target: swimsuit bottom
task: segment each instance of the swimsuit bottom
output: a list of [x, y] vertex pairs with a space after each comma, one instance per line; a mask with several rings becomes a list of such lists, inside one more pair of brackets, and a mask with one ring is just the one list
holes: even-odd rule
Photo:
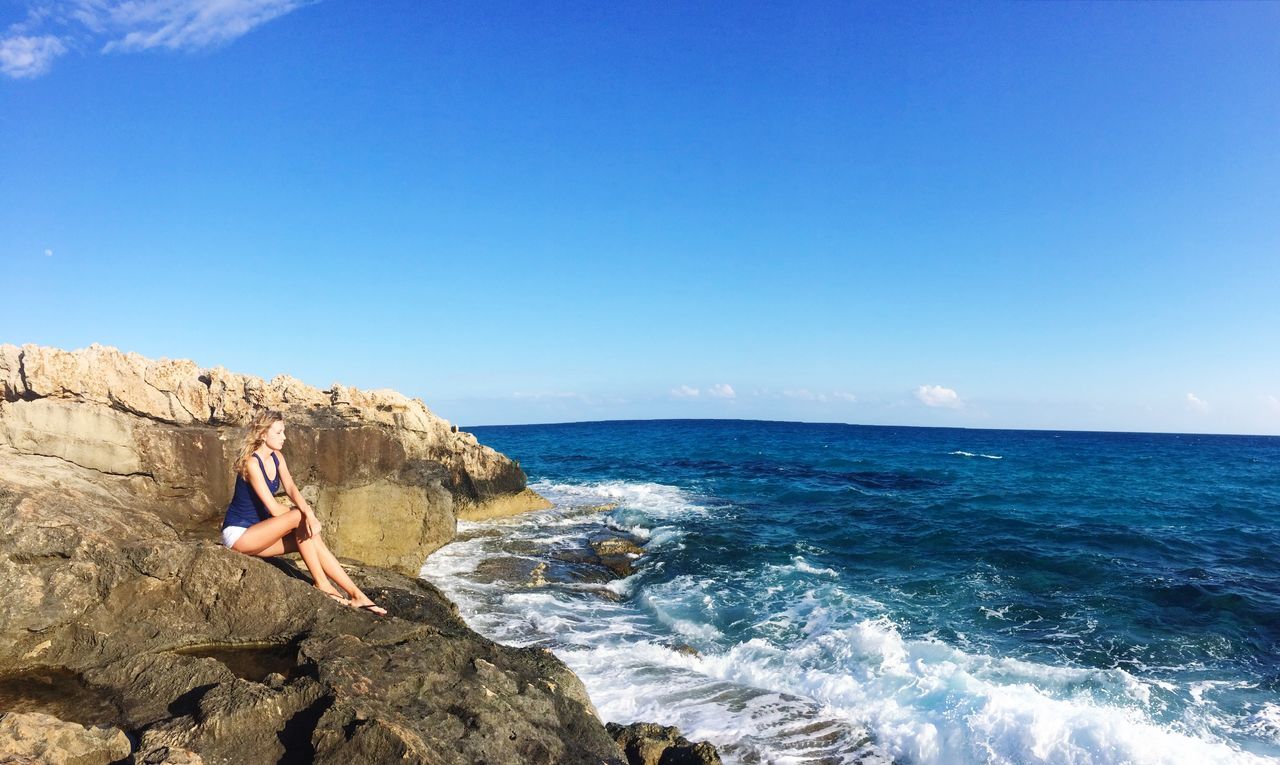
[[225, 547], [232, 549], [240, 537], [248, 530], [247, 527], [237, 526], [227, 526], [222, 529], [222, 542]]

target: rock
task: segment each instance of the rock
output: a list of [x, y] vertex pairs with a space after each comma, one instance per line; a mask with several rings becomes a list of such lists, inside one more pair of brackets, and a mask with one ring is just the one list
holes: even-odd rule
[[105, 765], [127, 757], [132, 749], [128, 739], [120, 729], [105, 727], [89, 728], [42, 713], [0, 713], [0, 763], [40, 763], [44, 765]]
[[589, 542], [590, 546], [600, 557], [624, 555], [633, 555], [638, 557], [643, 554], [643, 549], [627, 538], [618, 536], [596, 535]]
[[[155, 361], [97, 346], [80, 352], [0, 345], [0, 585], [0, 688], [19, 697], [0, 721], [0, 762], [114, 762], [228, 765], [309, 762], [349, 765], [389, 762], [448, 763], [621, 764], [624, 754], [600, 722], [580, 681], [549, 651], [500, 647], [471, 631], [439, 590], [413, 576], [428, 551], [452, 538], [457, 507], [486, 507], [509, 495], [511, 508], [531, 503], [519, 466], [436, 417], [421, 403], [389, 391], [318, 390], [283, 376], [269, 382], [181, 361]], [[386, 618], [340, 605], [317, 591], [294, 562], [235, 554], [212, 540], [232, 485], [231, 464], [244, 421], [263, 405], [284, 408], [289, 436], [286, 452], [294, 476], [310, 493], [334, 551], [363, 558], [348, 569], [360, 586], [391, 613]], [[534, 561], [524, 574], [531, 585], [551, 576], [549, 565]], [[111, 728], [83, 727], [89, 715], [111, 720]]]
[[[196, 754], [206, 763], [275, 763], [279, 761], [370, 763], [404, 759], [421, 762], [617, 763], [622, 756], [597, 719], [582, 684], [554, 657], [541, 651], [505, 648], [469, 631], [452, 605], [430, 584], [386, 569], [353, 565], [350, 570], [362, 587], [395, 616], [384, 619], [337, 604], [311, 587], [292, 563], [251, 558], [210, 543], [184, 541], [157, 513], [127, 504], [129, 478], [104, 476], [54, 458], [8, 453], [0, 459], [0, 576], [10, 596], [0, 602], [0, 674], [39, 668], [71, 674], [119, 705], [120, 727], [137, 738], [143, 758]], [[272, 651], [257, 673], [230, 665], [230, 653]], [[102, 762], [127, 756], [127, 748]]]
[[499, 581], [534, 587], [547, 584], [546, 575], [549, 566], [544, 562], [511, 556], [485, 558], [477, 565], [472, 578], [479, 582], [492, 582]]
[[135, 753], [132, 760], [133, 765], [204, 765], [204, 760], [199, 755], [184, 749], [165, 746], [156, 746], [140, 750]]
[[105, 475], [137, 479], [130, 488], [130, 503], [145, 507], [181, 533], [214, 537], [234, 485], [233, 465], [248, 421], [264, 407], [283, 411], [290, 437], [284, 451], [293, 475], [328, 529], [327, 541], [337, 554], [415, 574], [427, 554], [453, 539], [457, 518], [497, 517], [550, 506], [529, 488], [518, 465], [430, 412], [422, 402], [391, 391], [362, 391], [336, 384], [326, 392], [284, 376], [268, 381], [215, 368], [206, 370], [191, 361], [152, 360], [100, 346], [72, 352], [31, 345], [0, 345], [0, 445], [18, 454], [53, 457]]
[[521, 513], [547, 509], [554, 505], [530, 489], [526, 488], [515, 494], [505, 494], [492, 497], [476, 502], [461, 502], [458, 509], [458, 518], [465, 520], [483, 520], [514, 515]]
[[600, 533], [592, 537], [588, 542], [591, 549], [598, 557], [598, 563], [611, 571], [617, 577], [624, 578], [635, 573], [634, 560], [643, 554], [643, 549], [637, 545], [629, 538], [608, 533]]
[[650, 723], [636, 723], [626, 726], [609, 722], [606, 727], [627, 756], [628, 765], [719, 765], [721, 761], [713, 745], [707, 742], [693, 743], [684, 738], [675, 727], [666, 727]]

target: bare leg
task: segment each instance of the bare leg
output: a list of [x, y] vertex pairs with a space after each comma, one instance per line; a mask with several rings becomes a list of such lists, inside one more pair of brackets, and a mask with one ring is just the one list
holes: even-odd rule
[[315, 542], [324, 571], [349, 595], [352, 605], [358, 608], [368, 607], [371, 611], [380, 615], [385, 615], [386, 611], [371, 600], [349, 577], [337, 559], [318, 535], [312, 538]]
[[258, 557], [273, 557], [289, 552], [299, 552], [318, 589], [330, 594], [338, 594], [326, 575], [326, 571], [321, 559], [315, 537], [300, 540], [298, 530], [303, 518], [299, 510], [294, 510], [260, 522], [248, 528], [232, 548], [237, 551]]
[[319, 557], [320, 562], [326, 575], [331, 579], [354, 600], [367, 601], [363, 593], [347, 574], [336, 557], [329, 549], [321, 537], [317, 535], [312, 537]]

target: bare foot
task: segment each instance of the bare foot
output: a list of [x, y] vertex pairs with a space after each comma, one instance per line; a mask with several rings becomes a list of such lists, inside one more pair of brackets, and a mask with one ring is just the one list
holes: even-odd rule
[[378, 605], [366, 596], [359, 598], [352, 598], [350, 605], [356, 609], [365, 610], [380, 616], [384, 616], [388, 613], [385, 608]]
[[335, 590], [336, 591], [330, 591], [321, 589], [320, 591], [332, 599], [344, 605], [350, 605], [350, 601], [345, 597]]

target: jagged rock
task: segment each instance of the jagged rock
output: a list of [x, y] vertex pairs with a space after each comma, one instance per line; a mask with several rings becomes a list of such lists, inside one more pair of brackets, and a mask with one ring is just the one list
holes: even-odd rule
[[153, 360], [101, 346], [71, 352], [31, 345], [0, 345], [0, 445], [20, 454], [54, 457], [108, 476], [135, 477], [130, 503], [146, 506], [174, 528], [188, 534], [214, 534], [235, 482], [232, 467], [247, 421], [262, 407], [283, 410], [289, 435], [285, 450], [294, 476], [326, 526], [328, 541], [337, 554], [415, 574], [428, 553], [453, 539], [457, 517], [492, 517], [548, 507], [548, 503], [525, 486], [525, 475], [516, 464], [430, 412], [422, 402], [391, 391], [363, 391], [338, 385], [325, 392], [284, 376], [268, 381], [219, 369], [203, 369], [191, 361]]
[[601, 557], [623, 555], [633, 555], [638, 556], [643, 554], [643, 549], [628, 538], [618, 536], [596, 535], [589, 542], [590, 547]]
[[[0, 580], [9, 596], [0, 600], [0, 675], [39, 669], [69, 673], [119, 707], [119, 726], [136, 736], [143, 759], [161, 751], [194, 753], [210, 765], [316, 761], [337, 763], [426, 762], [617, 763], [622, 755], [597, 719], [582, 684], [559, 660], [541, 650], [505, 648], [472, 633], [434, 586], [389, 570], [353, 565], [352, 575], [395, 616], [383, 619], [336, 603], [316, 591], [291, 562], [255, 559], [207, 542], [186, 541], [154, 511], [128, 505], [131, 478], [103, 475], [55, 458], [9, 452], [0, 458]], [[243, 651], [273, 650], [260, 673], [246, 673], [210, 647]]]
[[13, 764], [30, 762], [45, 765], [104, 765], [128, 757], [131, 748], [128, 738], [120, 729], [105, 727], [89, 728], [42, 713], [0, 713], [0, 763]]
[[131, 765], [204, 765], [204, 760], [199, 755], [184, 749], [165, 746], [156, 746], [140, 750], [134, 754]]
[[533, 587], [545, 585], [548, 567], [545, 562], [511, 556], [485, 558], [477, 566], [473, 575], [474, 581], [485, 582], [501, 581]]
[[643, 549], [637, 545], [629, 538], [608, 533], [603, 533], [593, 536], [588, 542], [590, 548], [598, 557], [598, 562], [619, 578], [625, 578], [635, 573], [634, 560], [643, 554]]
[[[277, 762], [362, 763], [622, 763], [624, 755], [597, 718], [582, 683], [549, 651], [497, 646], [468, 629], [454, 606], [431, 585], [391, 569], [353, 563], [348, 571], [392, 616], [383, 618], [343, 606], [320, 594], [290, 561], [256, 559], [227, 550], [212, 540], [230, 489], [238, 426], [261, 405], [285, 409], [290, 466], [324, 518], [330, 543], [341, 552], [415, 573], [427, 551], [452, 537], [455, 511], [522, 494], [525, 478], [517, 466], [398, 393], [343, 388], [319, 391], [287, 378], [260, 380], [184, 362], [157, 361], [100, 347], [72, 352], [0, 345], [0, 590], [0, 688], [29, 694], [8, 717], [12, 739], [34, 742], [25, 749], [0, 736], [0, 763], [53, 762], [55, 747], [101, 737], [106, 754], [84, 762], [264, 765]], [[110, 720], [115, 728], [97, 730], [55, 718], [32, 733], [30, 710], [57, 709]], [[534, 583], [550, 571], [535, 565], [527, 574]], [[53, 678], [35, 694], [32, 678]]]
[[609, 722], [606, 727], [615, 740], [622, 748], [627, 758], [628, 765], [720, 765], [721, 761], [713, 745], [707, 742], [693, 743], [680, 735], [678, 729], [649, 723], [636, 723], [626, 726]]

